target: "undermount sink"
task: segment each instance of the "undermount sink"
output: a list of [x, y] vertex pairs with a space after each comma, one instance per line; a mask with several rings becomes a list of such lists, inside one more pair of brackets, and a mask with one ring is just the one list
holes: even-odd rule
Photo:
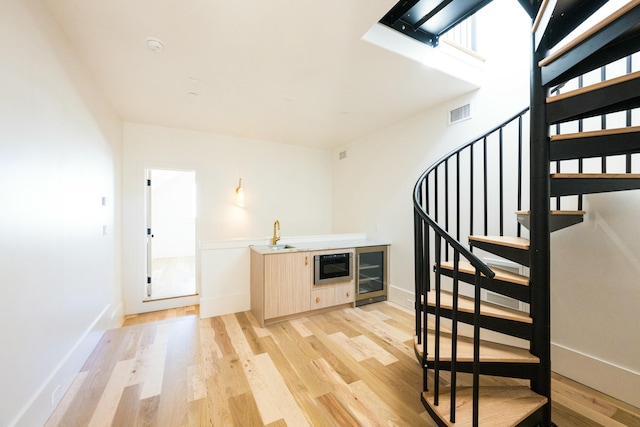
[[286, 244], [278, 244], [274, 245], [267, 245], [273, 250], [292, 249], [296, 247]]

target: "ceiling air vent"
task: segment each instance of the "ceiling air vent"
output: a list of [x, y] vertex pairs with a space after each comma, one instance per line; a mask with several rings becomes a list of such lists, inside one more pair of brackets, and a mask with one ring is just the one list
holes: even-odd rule
[[471, 112], [470, 103], [449, 111], [448, 120], [448, 124], [454, 124], [471, 118]]

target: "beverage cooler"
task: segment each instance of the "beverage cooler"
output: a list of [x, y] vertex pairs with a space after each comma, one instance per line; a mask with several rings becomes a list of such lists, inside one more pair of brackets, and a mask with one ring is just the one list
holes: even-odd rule
[[377, 246], [356, 248], [356, 306], [387, 300], [388, 274], [388, 246]]

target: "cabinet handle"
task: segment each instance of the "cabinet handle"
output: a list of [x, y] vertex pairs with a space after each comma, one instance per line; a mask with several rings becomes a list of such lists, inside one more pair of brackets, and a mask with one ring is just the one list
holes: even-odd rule
[[319, 303], [320, 302], [320, 298], [318, 297], [316, 297], [316, 303]]
[[308, 264], [308, 256], [305, 256], [305, 266], [309, 265]]
[[346, 295], [348, 297], [350, 297], [350, 292], [347, 292]]

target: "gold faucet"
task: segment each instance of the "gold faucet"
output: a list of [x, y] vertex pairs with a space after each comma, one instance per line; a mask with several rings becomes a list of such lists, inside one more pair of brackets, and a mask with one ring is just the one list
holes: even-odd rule
[[276, 234], [276, 227], [278, 232], [281, 230], [280, 229], [280, 225], [279, 220], [276, 220], [274, 223], [274, 228], [272, 240], [272, 245], [276, 245], [279, 240], [280, 240], [280, 235], [278, 234], [280, 233]]

